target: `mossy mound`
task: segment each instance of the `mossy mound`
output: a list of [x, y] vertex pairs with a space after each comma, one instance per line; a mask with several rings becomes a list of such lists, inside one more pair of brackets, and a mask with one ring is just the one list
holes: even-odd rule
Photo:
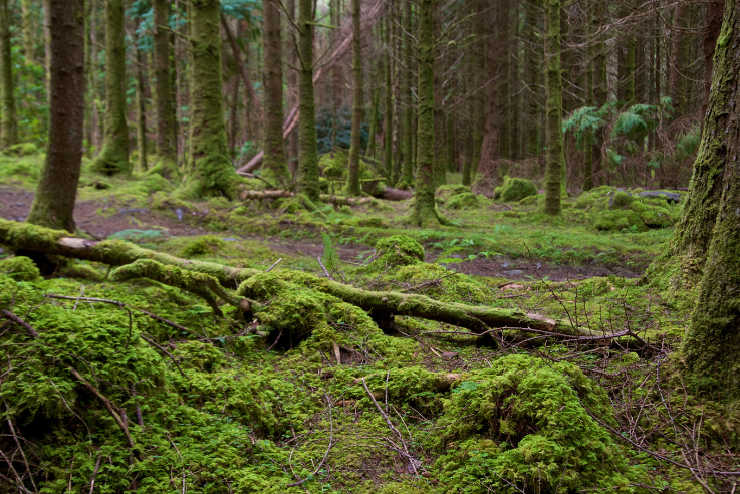
[[446, 184], [438, 187], [435, 193], [436, 198], [438, 203], [443, 204], [447, 202], [450, 198], [456, 195], [471, 192], [471, 187], [458, 184]]
[[18, 256], [0, 260], [0, 272], [17, 281], [33, 281], [40, 278], [40, 270], [30, 258], [23, 256]]
[[256, 299], [264, 304], [256, 310], [255, 315], [270, 333], [268, 337], [280, 348], [292, 348], [303, 342], [306, 349], [332, 353], [335, 344], [357, 357], [371, 351], [380, 356], [392, 354], [395, 359], [407, 360], [414, 353], [416, 346], [415, 342], [393, 339], [384, 335], [378, 325], [368, 313], [331, 295], [316, 290], [312, 287], [321, 280], [312, 275], [299, 272], [279, 270], [261, 273], [251, 277], [239, 286], [236, 294]]
[[455, 302], [463, 302], [475, 304], [484, 304], [492, 301], [489, 290], [481, 283], [467, 275], [452, 271], [441, 265], [420, 262], [401, 267], [386, 277], [388, 282], [402, 282], [407, 284], [415, 291], [444, 301]]
[[494, 199], [506, 202], [512, 202], [519, 201], [527, 197], [537, 195], [537, 189], [535, 185], [531, 180], [521, 178], [505, 176], [501, 186], [497, 187], [494, 191]]
[[447, 201], [446, 206], [451, 209], [474, 209], [480, 207], [481, 201], [479, 196], [470, 192], [462, 192], [464, 193], [457, 194], [453, 196]]
[[221, 238], [213, 235], [204, 235], [196, 238], [192, 240], [183, 248], [181, 253], [183, 257], [189, 258], [216, 253], [227, 245]]
[[583, 193], [576, 200], [574, 204], [576, 209], [584, 210], [594, 228], [600, 231], [638, 232], [669, 227], [675, 224], [680, 217], [680, 206], [672, 204], [661, 197], [641, 196], [639, 190], [633, 191], [623, 190], [608, 186], [602, 186]]
[[444, 401], [444, 412], [437, 424], [441, 432], [438, 446], [443, 451], [455, 450], [440, 457], [437, 464], [451, 491], [458, 491], [457, 487], [475, 485], [480, 488], [464, 492], [569, 492], [579, 490], [607, 490], [611, 492], [632, 492], [632, 482], [644, 475], [641, 470], [628, 464], [622, 451], [606, 430], [592, 418], [591, 413], [601, 417], [612, 417], [611, 409], [606, 393], [584, 376], [577, 366], [564, 362], [552, 363], [523, 353], [503, 357], [493, 362], [491, 368], [474, 371], [455, 387], [449, 399]]
[[40, 153], [41, 151], [35, 143], [26, 142], [13, 145], [3, 150], [3, 154], [12, 156], [21, 157], [30, 156], [35, 155]]
[[376, 245], [376, 256], [369, 266], [372, 269], [383, 270], [387, 268], [414, 264], [423, 261], [425, 254], [423, 246], [413, 238], [403, 235], [394, 235], [379, 240]]

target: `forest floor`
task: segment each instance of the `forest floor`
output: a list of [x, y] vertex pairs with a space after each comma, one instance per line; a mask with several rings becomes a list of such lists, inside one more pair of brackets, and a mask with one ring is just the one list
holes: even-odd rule
[[[89, 492], [91, 482], [99, 492], [381, 492], [385, 493], [466, 492], [732, 492], [735, 478], [721, 472], [737, 469], [738, 411], [688, 394], [681, 379], [678, 351], [692, 307], [692, 291], [670, 292], [670, 276], [647, 266], [664, 252], [681, 205], [606, 186], [564, 201], [563, 215], [554, 219], [541, 214], [541, 195], [505, 203], [478, 196], [458, 184], [439, 188], [439, 209], [452, 225], [420, 230], [406, 223], [412, 201], [372, 201], [361, 206], [302, 205], [297, 199], [187, 201], [177, 198], [169, 181], [157, 175], [105, 178], [83, 172], [75, 217], [80, 234], [97, 240], [117, 239], [189, 259], [264, 271], [248, 280], [248, 288], [263, 306], [255, 321], [240, 321], [233, 311], [219, 318], [199, 296], [151, 280], [114, 281], [106, 265], [75, 260], [44, 279], [15, 263], [8, 250], [0, 251], [0, 309], [11, 310], [41, 335], [34, 341], [0, 321], [0, 350], [9, 362], [0, 371], [0, 397], [13, 432], [0, 437], [0, 449], [16, 453], [0, 467], [0, 492], [15, 481], [31, 492]], [[331, 278], [357, 287], [425, 295], [449, 304], [481, 305], [564, 320], [597, 336], [628, 331], [639, 339], [554, 339], [504, 329], [492, 340], [428, 319], [396, 316], [396, 330], [384, 332], [364, 311], [302, 285], [300, 273]], [[29, 210], [41, 157], [0, 158], [0, 218], [22, 221]], [[97, 394], [86, 392], [65, 368], [70, 363], [127, 418], [128, 442]], [[301, 340], [281, 340], [284, 328], [301, 327]], [[382, 239], [393, 239], [395, 254], [375, 250]], [[423, 247], [423, 256], [413, 255], [415, 242]], [[245, 181], [245, 187], [260, 187], [260, 181]]]

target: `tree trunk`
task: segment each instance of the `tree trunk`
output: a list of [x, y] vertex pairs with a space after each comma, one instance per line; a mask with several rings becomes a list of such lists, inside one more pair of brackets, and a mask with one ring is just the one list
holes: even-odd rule
[[26, 59], [26, 63], [36, 64], [38, 62], [36, 58], [36, 33], [39, 20], [34, 18], [35, 17], [31, 0], [20, 0], [21, 12], [21, 23], [24, 51], [24, 55]]
[[561, 207], [560, 202], [563, 183], [562, 178], [564, 168], [563, 157], [563, 137], [561, 128], [562, 114], [562, 89], [560, 59], [561, 44], [560, 39], [560, 0], [545, 0], [545, 17], [546, 21], [545, 42], [545, 51], [546, 85], [547, 94], [546, 105], [546, 165], [545, 188], [545, 213], [552, 215], [559, 215]]
[[135, 47], [137, 90], [136, 98], [137, 106], [137, 140], [139, 156], [139, 169], [145, 172], [148, 168], [148, 156], [149, 150], [147, 133], [146, 100], [146, 92], [147, 68], [146, 61], [147, 59], [139, 45], [138, 27], [143, 20], [139, 17], [134, 25], [133, 36]]
[[286, 167], [282, 133], [283, 115], [282, 41], [279, 0], [264, 0], [263, 5], [263, 39], [265, 104], [264, 133], [264, 161], [265, 169], [271, 182], [286, 186], [289, 181]]
[[353, 36], [352, 45], [353, 54], [352, 61], [353, 83], [353, 102], [351, 132], [351, 143], [349, 153], [348, 176], [347, 191], [350, 196], [360, 195], [359, 169], [359, 160], [361, 144], [361, 126], [363, 115], [363, 76], [361, 56], [360, 17], [360, 0], [352, 0], [351, 8]]
[[105, 7], [106, 24], [105, 29], [105, 91], [106, 109], [104, 121], [104, 132], [102, 149], [94, 161], [92, 166], [93, 170], [108, 175], [113, 175], [121, 173], [127, 174], [131, 172], [131, 165], [129, 159], [129, 137], [126, 116], [127, 107], [126, 100], [126, 52], [124, 30], [124, 0], [106, 0]]
[[10, 15], [10, 8], [8, 4], [8, 0], [0, 0], [0, 107], [2, 110], [0, 117], [0, 150], [18, 143], [18, 132], [16, 110], [14, 91], [14, 79], [12, 67], [11, 50]]
[[50, 121], [47, 156], [28, 219], [32, 223], [73, 232], [75, 228], [73, 213], [81, 164], [84, 114], [85, 77], [84, 68], [84, 31], [83, 0], [70, 0], [65, 2], [48, 1], [50, 25], [50, 89]]
[[[297, 72], [296, 73], [297, 57], [292, 28], [292, 24], [286, 23], [288, 27], [285, 38], [286, 38], [285, 52], [286, 54], [286, 66], [287, 108], [297, 107], [298, 101]], [[287, 151], [286, 155], [288, 159], [289, 167], [292, 176], [295, 176], [298, 152], [298, 140], [294, 132], [287, 137]], [[291, 23], [295, 23], [296, 0], [287, 0], [286, 5], [287, 13]], [[284, 133], [283, 138], [285, 139]]]
[[393, 108], [392, 74], [391, 39], [390, 30], [391, 26], [391, 22], [387, 21], [384, 26], [384, 38], [383, 42], [384, 48], [384, 52], [382, 56], [385, 61], [384, 66], [384, 76], [385, 80], [384, 89], [384, 118], [383, 133], [384, 151], [383, 168], [390, 183], [393, 185]]
[[413, 32], [412, 27], [413, 19], [411, 2], [405, 2], [405, 32], [403, 36], [403, 46], [404, 70], [402, 70], [402, 81], [401, 96], [404, 110], [403, 113], [403, 154], [404, 160], [402, 174], [402, 183], [406, 186], [411, 186], [413, 182], [414, 169], [413, 150], [413, 111], [414, 105], [412, 88], [413, 82], [413, 38], [406, 33]]
[[171, 66], [170, 62], [171, 46], [170, 42], [171, 38], [169, 25], [170, 9], [170, 0], [154, 0], [154, 67], [156, 83], [155, 90], [157, 129], [156, 145], [159, 158], [173, 164], [177, 162], [176, 119], [176, 111], [173, 104], [175, 95], [171, 82]]
[[435, 153], [434, 62], [434, 15], [437, 4], [435, 0], [420, 0], [419, 6], [418, 52], [419, 100], [417, 140], [417, 165], [414, 213], [414, 221], [417, 225], [422, 226], [438, 222], [438, 217], [435, 204], [435, 178], [434, 173]]
[[319, 193], [317, 143], [315, 120], [314, 90], [313, 81], [313, 51], [314, 23], [313, 0], [298, 0], [299, 16], [298, 20], [299, 36], [298, 46], [299, 70], [299, 176], [298, 181], [299, 191], [305, 194], [310, 200], [315, 201], [319, 199]]
[[[703, 235], [699, 236], [709, 248], [696, 307], [694, 311], [684, 349], [689, 372], [698, 388], [714, 392], [729, 400], [737, 399], [740, 393], [740, 281], [740, 170], [737, 157], [740, 152], [740, 116], [738, 112], [740, 65], [740, 4], [734, 0], [726, 0], [724, 17], [714, 59], [714, 73], [700, 149], [696, 162], [689, 201], [685, 213], [692, 221], [683, 221], [681, 233], [690, 235], [678, 238], [695, 238], [691, 230], [711, 228], [711, 241]], [[704, 206], [715, 214], [709, 215], [703, 210], [691, 206]], [[715, 203], [706, 204], [711, 197]]]
[[233, 197], [236, 177], [228, 153], [223, 111], [222, 90], [220, 16], [220, 2], [216, 0], [191, 0], [190, 42], [192, 61], [190, 87], [191, 114], [190, 131], [190, 150], [189, 175], [186, 195], [193, 197], [224, 196]]

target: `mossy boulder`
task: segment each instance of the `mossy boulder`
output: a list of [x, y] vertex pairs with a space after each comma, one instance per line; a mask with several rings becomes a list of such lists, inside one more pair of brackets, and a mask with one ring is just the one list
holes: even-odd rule
[[405, 235], [394, 235], [379, 240], [376, 245], [376, 257], [369, 266], [376, 268], [384, 269], [388, 267], [392, 267], [409, 265], [424, 261], [425, 254], [423, 246], [418, 242], [412, 238]]
[[632, 191], [620, 189], [608, 186], [601, 186], [582, 194], [574, 201], [574, 208], [586, 211], [584, 217], [589, 220], [594, 228], [601, 231], [613, 231], [636, 232], [659, 228], [666, 228], [675, 224], [681, 216], [680, 206], [666, 202], [662, 197], [642, 196], [639, 190]]
[[520, 178], [506, 176], [502, 185], [498, 187], [494, 190], [494, 199], [506, 202], [512, 202], [519, 201], [527, 197], [537, 195], [537, 189], [535, 185], [531, 180]]
[[189, 242], [182, 250], [182, 256], [189, 258], [199, 256], [215, 253], [224, 248], [226, 244], [222, 239], [213, 235], [204, 235], [196, 238]]
[[30, 258], [23, 256], [16, 256], [1, 260], [0, 261], [0, 272], [17, 281], [33, 281], [40, 278], [40, 271], [36, 264]]
[[470, 192], [464, 192], [459, 194], [453, 195], [447, 202], [446, 206], [451, 209], [474, 209], [480, 207], [481, 203], [479, 196]]
[[579, 490], [629, 492], [633, 481], [645, 477], [641, 469], [628, 465], [624, 452], [605, 429], [591, 415], [613, 424], [613, 413], [606, 393], [586, 377], [577, 366], [567, 362], [551, 362], [524, 354], [512, 354], [494, 361], [491, 367], [473, 371], [454, 387], [450, 396], [444, 403], [444, 413], [436, 424], [440, 432], [437, 446], [443, 453], [437, 464], [451, 491], [458, 491], [455, 486], [479, 485], [480, 489], [468, 492], [569, 492]]

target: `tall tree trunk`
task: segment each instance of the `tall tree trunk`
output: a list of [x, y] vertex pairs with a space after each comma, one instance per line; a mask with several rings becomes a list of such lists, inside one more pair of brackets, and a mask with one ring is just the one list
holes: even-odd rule
[[106, 0], [105, 7], [105, 59], [106, 63], [105, 78], [105, 92], [106, 108], [104, 122], [104, 132], [102, 149], [94, 161], [92, 166], [93, 170], [108, 175], [131, 172], [131, 165], [129, 161], [129, 137], [126, 116], [127, 105], [126, 100], [126, 52], [124, 30], [124, 0]]
[[402, 81], [401, 96], [404, 110], [403, 113], [403, 152], [404, 160], [402, 174], [402, 183], [406, 186], [411, 186], [413, 182], [414, 168], [413, 145], [413, 113], [414, 105], [412, 88], [413, 84], [413, 37], [406, 33], [413, 32], [412, 27], [413, 22], [411, 2], [405, 2], [405, 11], [404, 15], [405, 29], [403, 36], [403, 48], [404, 70], [402, 70]]
[[156, 81], [155, 92], [157, 127], [156, 147], [159, 158], [173, 165], [177, 160], [176, 119], [176, 110], [173, 103], [175, 95], [171, 82], [171, 38], [169, 25], [170, 11], [170, 0], [154, 0], [153, 4], [154, 10], [154, 67]]
[[[699, 390], [714, 391], [724, 399], [735, 400], [740, 396], [740, 330], [740, 213], [740, 169], [737, 157], [740, 152], [740, 115], [737, 110], [740, 99], [740, 4], [734, 0], [726, 0], [724, 17], [714, 59], [714, 73], [699, 153], [696, 160], [689, 200], [680, 232], [685, 234], [678, 239], [696, 239], [709, 247], [696, 306], [694, 311], [684, 349], [689, 372]], [[691, 206], [704, 205], [705, 211]], [[714, 214], [703, 215], [708, 208]], [[712, 207], [706, 202], [713, 198]], [[683, 246], [694, 249], [698, 245]]]
[[[285, 46], [287, 99], [287, 107], [292, 108], [296, 106], [298, 102], [297, 71], [297, 57], [294, 34], [292, 30], [292, 25], [295, 21], [296, 13], [296, 0], [287, 0], [286, 7], [290, 22], [286, 23], [288, 27]], [[298, 141], [296, 133], [291, 133], [287, 140], [287, 155], [291, 175], [295, 175], [298, 152]]]
[[314, 21], [313, 0], [298, 0], [298, 19], [299, 39], [298, 43], [299, 73], [299, 174], [298, 182], [299, 190], [313, 201], [319, 200], [319, 193], [317, 143], [315, 120], [315, 114], [313, 76], [313, 55]]
[[418, 4], [419, 12], [418, 46], [419, 82], [419, 100], [417, 142], [417, 167], [414, 212], [414, 221], [417, 225], [422, 226], [439, 221], [435, 204], [435, 176], [434, 172], [435, 158], [435, 126], [434, 47], [435, 43], [434, 34], [434, 17], [437, 4], [436, 0], [420, 0]]
[[50, 121], [47, 156], [28, 219], [32, 223], [73, 232], [75, 228], [73, 213], [81, 164], [84, 111], [85, 77], [84, 68], [84, 23], [83, 0], [70, 0], [63, 2], [48, 0], [50, 35]]
[[707, 6], [707, 23], [703, 38], [704, 78], [704, 101], [702, 107], [702, 114], [705, 115], [712, 81], [713, 59], [716, 43], [722, 23], [723, 13], [723, 4], [722, 0], [712, 0]]
[[282, 132], [283, 116], [283, 85], [282, 62], [282, 44], [279, 0], [264, 0], [263, 5], [263, 45], [264, 65], [263, 69], [265, 94], [264, 169], [268, 173], [270, 181], [284, 187], [289, 183], [285, 160]]
[[351, 131], [351, 143], [349, 153], [348, 176], [347, 191], [349, 195], [355, 196], [360, 194], [359, 170], [359, 159], [361, 144], [361, 126], [363, 115], [363, 80], [360, 23], [360, 0], [351, 0], [351, 10], [353, 35], [352, 44], [353, 101]]
[[191, 102], [189, 180], [186, 195], [193, 197], [220, 196], [233, 197], [236, 177], [228, 152], [223, 112], [222, 93], [220, 14], [220, 0], [191, 0], [190, 43], [192, 59], [190, 87], [190, 98]]
[[148, 170], [148, 142], [147, 133], [146, 100], [146, 86], [145, 82], [147, 78], [146, 58], [138, 46], [138, 40], [136, 34], [134, 37], [137, 43], [136, 50], [136, 65], [137, 87], [137, 115], [138, 119], [137, 126], [137, 138], [139, 157], [139, 166], [141, 170]]
[[385, 80], [384, 89], [384, 117], [383, 134], [384, 150], [383, 167], [388, 180], [392, 182], [393, 166], [393, 103], [391, 49], [391, 21], [388, 19], [383, 27], [384, 31], [383, 41], [384, 49], [383, 57], [385, 61], [384, 66], [384, 76]]
[[36, 28], [38, 20], [34, 18], [33, 6], [31, 0], [20, 0], [21, 12], [21, 24], [23, 40], [24, 54], [27, 63], [31, 63], [35, 64], [39, 62], [36, 58]]
[[0, 0], [0, 107], [2, 110], [0, 117], [0, 149], [4, 149], [18, 142], [18, 133], [16, 109], [14, 93], [14, 79], [11, 56], [10, 9], [7, 0]]
[[545, 17], [546, 25], [544, 51], [545, 56], [546, 84], [547, 97], [546, 102], [546, 120], [545, 124], [546, 140], [545, 210], [546, 214], [555, 215], [560, 213], [561, 192], [563, 184], [562, 179], [564, 169], [563, 156], [563, 137], [561, 128], [562, 114], [562, 89], [560, 59], [561, 42], [560, 37], [560, 0], [545, 0]]

